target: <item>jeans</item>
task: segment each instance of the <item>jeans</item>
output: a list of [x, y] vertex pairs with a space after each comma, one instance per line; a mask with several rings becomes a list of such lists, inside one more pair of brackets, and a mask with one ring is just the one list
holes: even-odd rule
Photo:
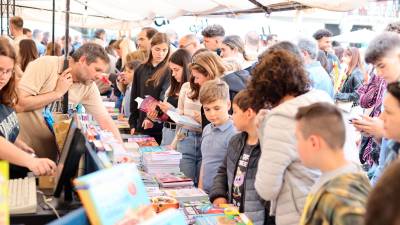
[[182, 158], [180, 162], [180, 171], [184, 173], [188, 177], [192, 179], [196, 186], [198, 185], [200, 169], [202, 160], [201, 149], [201, 138], [202, 136], [200, 132], [191, 131], [187, 129], [182, 128], [178, 137], [177, 150], [182, 153]]
[[176, 130], [177, 129], [172, 129], [164, 127], [163, 126], [162, 133], [162, 139], [161, 146], [170, 145], [174, 139], [175, 138]]

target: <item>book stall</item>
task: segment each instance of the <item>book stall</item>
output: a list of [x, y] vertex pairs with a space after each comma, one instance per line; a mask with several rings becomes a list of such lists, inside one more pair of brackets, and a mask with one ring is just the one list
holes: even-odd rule
[[[168, 146], [159, 146], [153, 137], [142, 135], [130, 135], [123, 131], [130, 130], [127, 118], [122, 117], [114, 107], [114, 103], [104, 100], [105, 105], [123, 135], [124, 142], [120, 143], [113, 136], [111, 132], [101, 130], [90, 115], [84, 114], [75, 114], [77, 123], [86, 139], [94, 149], [96, 162], [102, 164], [97, 168], [104, 168], [76, 178], [73, 182], [74, 188], [78, 194], [88, 217], [90, 224], [129, 224], [133, 223], [148, 224], [236, 224], [251, 225], [251, 221], [235, 207], [229, 204], [215, 206], [210, 203], [208, 196], [203, 190], [195, 187], [193, 181], [180, 172], [179, 165], [182, 154]], [[147, 99], [144, 101], [147, 105], [151, 99]], [[178, 119], [179, 115], [171, 114]]]

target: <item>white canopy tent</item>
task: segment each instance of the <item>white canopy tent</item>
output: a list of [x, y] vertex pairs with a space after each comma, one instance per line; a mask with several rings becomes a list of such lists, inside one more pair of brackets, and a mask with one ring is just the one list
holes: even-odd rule
[[333, 37], [332, 39], [339, 42], [346, 43], [369, 43], [378, 33], [374, 31], [366, 29], [361, 29], [356, 31], [348, 32], [344, 33]]
[[[328, 0], [300, 0], [294, 1], [272, 0], [200, 0], [124, 0], [72, 0], [70, 11], [70, 25], [75, 27], [96, 28], [101, 28], [117, 30], [126, 30], [147, 25], [153, 22], [154, 18], [161, 17], [172, 19], [184, 15], [207, 15], [213, 13], [225, 13], [256, 12], [282, 10], [295, 9], [312, 7], [334, 11], [350, 11], [362, 5], [367, 0], [351, 0], [353, 1], [341, 0], [334, 1]], [[15, 0], [15, 14], [21, 16], [27, 20], [43, 22], [51, 22], [52, 18], [52, 0]], [[65, 0], [56, 0], [56, 12], [55, 23], [60, 24], [65, 24]], [[264, 7], [260, 8], [256, 3], [260, 4]]]

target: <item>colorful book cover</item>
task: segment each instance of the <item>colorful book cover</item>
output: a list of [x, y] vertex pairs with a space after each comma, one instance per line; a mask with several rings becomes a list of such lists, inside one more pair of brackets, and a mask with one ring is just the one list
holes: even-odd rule
[[139, 106], [138, 109], [146, 113], [152, 112], [156, 112], [157, 113], [157, 117], [156, 120], [159, 121], [166, 121], [168, 118], [161, 110], [158, 105], [159, 103], [159, 101], [153, 97], [149, 95], [148, 95], [143, 99], [142, 99], [139, 97], [134, 100], [137, 101], [137, 102]]
[[158, 214], [154, 217], [147, 221], [146, 221], [140, 225], [185, 225], [187, 224], [184, 216], [183, 213], [176, 209], [168, 209]]
[[139, 146], [140, 147], [154, 146], [158, 146], [158, 144], [154, 138], [155, 137], [139, 137], [135, 138], [130, 138], [129, 137], [128, 142], [136, 142]]
[[140, 110], [147, 113], [147, 112], [151, 112], [155, 110], [159, 102], [158, 100], [157, 100], [153, 97], [149, 95], [144, 98], [139, 107]]
[[121, 224], [132, 219], [139, 221], [143, 221], [153, 216], [155, 212], [151, 209], [151, 204], [139, 173], [134, 162], [127, 164], [120, 164], [108, 169], [101, 170], [75, 179], [74, 183], [83, 204], [87, 212], [91, 224], [108, 225]]
[[7, 161], [0, 161], [0, 224], [8, 225], [10, 224], [9, 215], [9, 207], [8, 190], [9, 170], [9, 165]]
[[167, 150], [160, 146], [147, 146], [145, 147], [140, 147], [139, 149], [139, 153], [142, 155], [146, 153], [149, 153], [162, 152]]
[[171, 173], [173, 174], [167, 173], [159, 173], [155, 175], [158, 182], [161, 183], [168, 183], [185, 182], [191, 182], [192, 180], [192, 179], [186, 176], [182, 173], [181, 172], [179, 173]]
[[245, 215], [245, 214], [241, 213], [238, 215], [216, 214], [204, 214], [196, 215], [194, 216], [196, 225], [213, 225], [217, 224], [236, 225], [253, 225], [252, 221]]
[[191, 201], [195, 201], [208, 200], [208, 196], [203, 190], [196, 188], [178, 188], [174, 189], [163, 189], [163, 190], [167, 196], [173, 197], [177, 199], [178, 201], [182, 202]]

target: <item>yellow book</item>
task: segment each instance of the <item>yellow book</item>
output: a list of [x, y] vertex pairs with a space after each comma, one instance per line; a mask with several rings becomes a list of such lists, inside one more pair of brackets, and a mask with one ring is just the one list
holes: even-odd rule
[[0, 161], [0, 224], [3, 225], [9, 225], [10, 223], [9, 213], [8, 192], [9, 169], [9, 165], [7, 161]]

